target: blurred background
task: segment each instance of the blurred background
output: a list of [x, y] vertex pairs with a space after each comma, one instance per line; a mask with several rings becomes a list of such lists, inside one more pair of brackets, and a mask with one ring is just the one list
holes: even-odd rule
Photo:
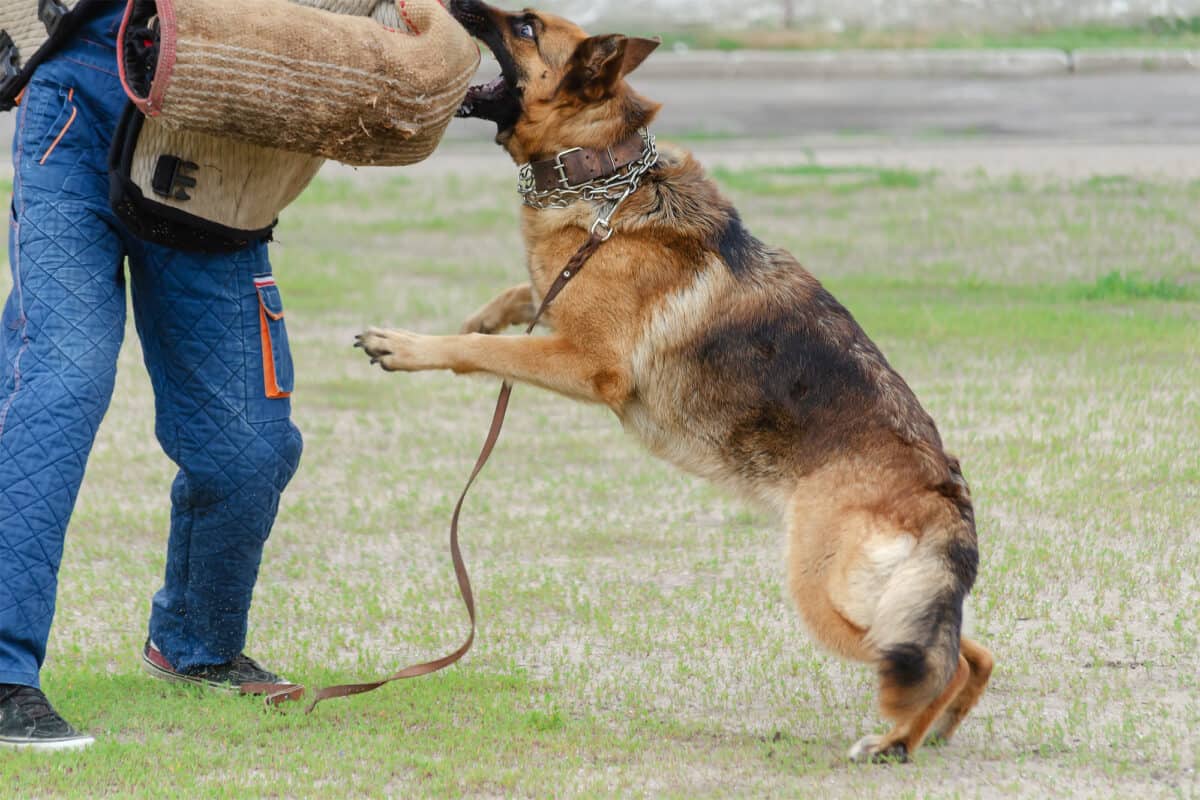
[[[636, 88], [665, 105], [655, 131], [695, 148], [706, 162], [732, 166], [793, 161], [884, 165], [955, 171], [982, 169], [992, 175], [1029, 171], [1079, 177], [1095, 173], [1196, 175], [1200, 168], [1194, 147], [1200, 134], [1200, 0], [902, 0], [767, 0], [692, 2], [665, 0], [629, 3], [550, 0], [540, 6], [578, 20], [591, 32], [617, 31], [662, 36], [665, 45], [631, 77]], [[459, 122], [451, 129], [449, 153], [467, 156], [452, 146], [471, 142], [485, 148], [490, 127], [480, 122]], [[422, 168], [440, 171], [459, 168], [452, 160], [434, 159]], [[499, 68], [485, 61], [480, 77], [491, 78]]]
[[[613, 0], [548, 0], [538, 6], [576, 20], [583, 25], [644, 25], [670, 32], [707, 29], [719, 36], [723, 32], [788, 30], [841, 35], [883, 31], [898, 37], [906, 32], [915, 38], [977, 34], [1006, 34], [1040, 32], [1066, 26], [1145, 26], [1149, 31], [1193, 30], [1200, 3], [1195, 0], [1011, 0], [996, 2], [985, 0], [794, 0], [645, 0], [641, 2], [617, 2]], [[763, 36], [762, 42], [772, 42], [772, 36]]]
[[839, 33], [853, 31], [898, 31], [951, 33], [976, 32], [987, 33], [1041, 30], [1056, 27], [1086, 25], [1173, 25], [1200, 13], [1200, 3], [1195, 0], [1011, 0], [996, 2], [985, 0], [741, 0], [646, 0], [636, 3], [607, 0], [549, 0], [538, 7], [570, 17], [586, 25], [639, 23], [670, 29], [708, 27], [715, 31], [781, 28]]
[[[1200, 167], [1189, 147], [1200, 139], [1200, 0], [664, 0], [631, 3], [608, 0], [547, 0], [536, 7], [566, 15], [594, 33], [617, 31], [663, 38], [664, 45], [633, 77], [634, 86], [665, 106], [654, 130], [698, 150], [703, 159], [734, 165], [790, 160], [894, 164], [954, 170], [979, 168], [1000, 173], [1029, 169], [1081, 175], [1097, 169], [1112, 173], [1196, 174]], [[473, 155], [492, 160], [490, 124], [456, 120], [438, 156], [404, 174], [443, 173], [478, 167]], [[0, 138], [10, 139], [14, 115], [0, 115]], [[492, 78], [499, 69], [486, 55], [479, 80]], [[327, 172], [346, 175], [351, 171], [330, 163]]]

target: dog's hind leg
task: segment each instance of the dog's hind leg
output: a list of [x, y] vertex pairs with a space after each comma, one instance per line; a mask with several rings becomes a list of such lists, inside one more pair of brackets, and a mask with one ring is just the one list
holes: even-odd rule
[[963, 638], [961, 642], [961, 653], [970, 668], [970, 675], [963, 689], [930, 729], [926, 743], [933, 745], [942, 744], [950, 740], [959, 725], [981, 697], [990, 678], [994, 662], [993, 656], [987, 649], [970, 639]]
[[880, 677], [880, 704], [883, 715], [895, 724], [887, 735], [864, 738], [849, 752], [852, 760], [906, 760], [923, 742], [927, 733], [945, 713], [947, 730], [966, 713], [982, 691], [986, 652], [971, 643], [960, 653], [962, 601], [975, 577], [974, 531], [937, 496], [916, 495], [902, 511], [913, 514], [907, 519], [924, 520], [908, 532], [897, 525], [898, 511], [881, 515], [879, 504], [859, 489], [846, 492], [847, 480], [810, 479], [791, 503], [788, 564], [791, 589], [802, 616], [817, 640], [837, 654], [877, 665]]
[[912, 753], [919, 747], [933, 724], [951, 705], [967, 685], [970, 674], [970, 668], [965, 658], [960, 655], [958, 665], [950, 681], [936, 698], [926, 706], [913, 709], [908, 697], [894, 685], [889, 685], [888, 679], [884, 677], [881, 708], [884, 715], [895, 720], [893, 729], [883, 736], [867, 736], [857, 742], [850, 750], [848, 756], [852, 761], [887, 761], [892, 760], [907, 761]]
[[881, 646], [880, 637], [864, 626], [886, 594], [887, 572], [911, 558], [913, 539], [904, 535], [892, 537], [864, 531], [853, 520], [866, 516], [851, 513], [828, 529], [832, 535], [803, 549], [795, 531], [790, 538], [789, 579], [792, 593], [806, 626], [819, 643], [840, 656], [878, 665], [881, 679], [881, 711], [896, 724], [887, 735], [863, 737], [848, 754], [855, 761], [905, 760], [922, 744], [927, 730], [951, 704], [966, 684], [970, 671], [967, 661], [954, 652], [958, 663], [948, 682], [939, 681], [938, 655], [912, 644]]
[[982, 692], [982, 685], [960, 700], [960, 696], [972, 683], [974, 661], [982, 669], [990, 658], [980, 647], [969, 646], [969, 656], [961, 652], [961, 625], [963, 600], [975, 577], [974, 535], [962, 524], [935, 525], [924, 530], [909, 554], [895, 566], [879, 594], [875, 614], [865, 638], [878, 654], [881, 713], [896, 723], [892, 731], [881, 737], [867, 737], [850, 750], [852, 760], [906, 760], [921, 744], [942, 715], [950, 714], [949, 726], [962, 717]]

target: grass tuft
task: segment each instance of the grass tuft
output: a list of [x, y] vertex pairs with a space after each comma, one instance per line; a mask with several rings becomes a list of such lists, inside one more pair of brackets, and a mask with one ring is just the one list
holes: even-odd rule
[[762, 195], [792, 195], [807, 192], [832, 192], [838, 194], [848, 194], [875, 189], [914, 189], [930, 184], [934, 179], [934, 174], [903, 169], [856, 166], [827, 166], [815, 164], [801, 164], [777, 167], [759, 167], [737, 170], [718, 168], [713, 171], [713, 177], [730, 188]]
[[1200, 299], [1200, 288], [1193, 286], [1187, 286], [1164, 279], [1149, 280], [1135, 276], [1113, 271], [1099, 278], [1091, 284], [1079, 287], [1075, 293], [1080, 299], [1091, 301], [1155, 300], [1180, 301]]

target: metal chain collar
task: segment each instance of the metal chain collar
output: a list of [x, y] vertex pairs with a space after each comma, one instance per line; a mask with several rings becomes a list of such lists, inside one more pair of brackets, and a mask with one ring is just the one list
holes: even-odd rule
[[540, 192], [536, 190], [532, 166], [528, 164], [521, 165], [518, 178], [518, 192], [522, 197], [525, 205], [535, 209], [565, 208], [580, 200], [592, 202], [614, 202], [618, 205], [637, 188], [643, 175], [657, 163], [658, 155], [655, 137], [643, 128], [638, 131], [645, 146], [642, 156], [611, 177], [572, 186], [563, 186]]

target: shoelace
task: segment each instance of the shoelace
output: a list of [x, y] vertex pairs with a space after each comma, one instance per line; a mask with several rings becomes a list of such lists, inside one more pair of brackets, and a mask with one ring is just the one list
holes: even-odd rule
[[269, 676], [273, 678], [273, 674], [266, 670], [253, 659], [242, 653], [231, 659], [230, 666], [235, 670], [240, 671], [247, 668], [253, 670], [261, 676]]
[[57, 715], [42, 692], [31, 687], [23, 686], [17, 686], [0, 695], [0, 702], [14, 700], [19, 709], [31, 720], [35, 720]]

